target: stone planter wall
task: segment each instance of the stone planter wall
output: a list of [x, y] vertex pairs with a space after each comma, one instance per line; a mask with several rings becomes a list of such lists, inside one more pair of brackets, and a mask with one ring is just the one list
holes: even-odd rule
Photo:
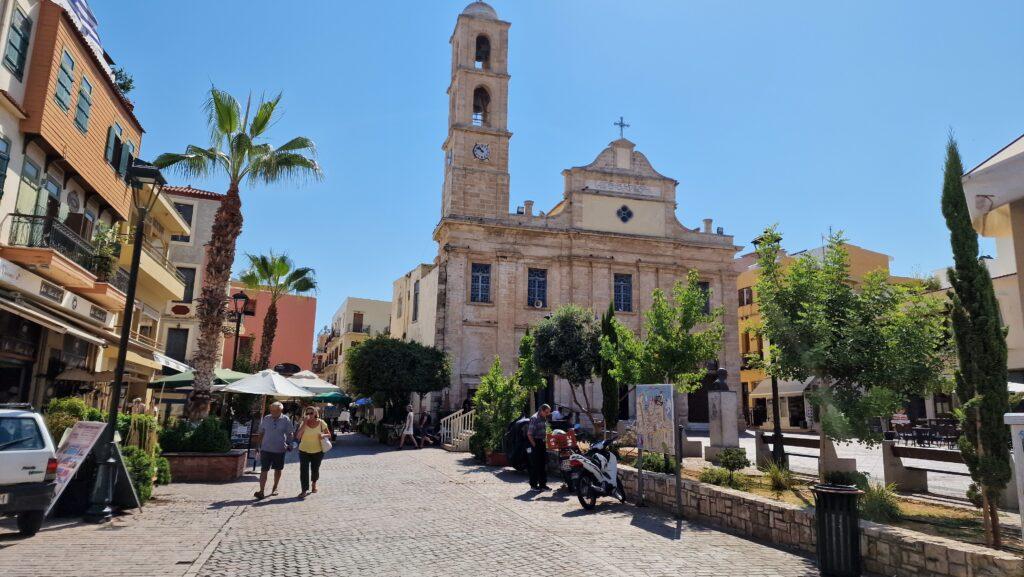
[[[1024, 559], [1013, 554], [953, 540], [861, 520], [861, 549], [865, 570], [887, 576], [908, 577], [1024, 577]], [[735, 534], [756, 539], [814, 555], [816, 544], [816, 529], [813, 509], [806, 509], [737, 490], [715, 486], [684, 478], [681, 483], [684, 516], [722, 529]], [[676, 509], [675, 490], [675, 476], [644, 472], [644, 499], [646, 503], [674, 513]], [[618, 470], [628, 496], [635, 499], [638, 491], [638, 476], [635, 468], [621, 465]]]
[[236, 480], [242, 476], [246, 461], [246, 450], [235, 449], [225, 453], [193, 453], [189, 452], [173, 453], [163, 453], [170, 465], [172, 482], [224, 482]]

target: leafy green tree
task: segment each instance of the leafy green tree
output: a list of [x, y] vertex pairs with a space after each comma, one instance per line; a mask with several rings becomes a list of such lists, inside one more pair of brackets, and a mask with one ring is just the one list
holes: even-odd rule
[[500, 451], [502, 447], [502, 440], [508, 424], [522, 415], [529, 392], [521, 386], [516, 378], [504, 377], [500, 361], [497, 356], [489, 371], [482, 379], [476, 391], [473, 401], [476, 408], [475, 429], [483, 436], [485, 448], [494, 451]]
[[514, 377], [518, 384], [530, 394], [543, 389], [547, 383], [545, 377], [538, 369], [534, 358], [535, 340], [533, 336], [528, 329], [520, 341], [518, 363], [518, 367]]
[[697, 272], [690, 270], [686, 282], [678, 281], [673, 285], [671, 302], [660, 288], [653, 291], [652, 306], [645, 314], [645, 338], [641, 339], [616, 319], [610, 319], [611, 333], [601, 337], [601, 356], [608, 364], [608, 374], [621, 383], [631, 387], [643, 383], [673, 383], [678, 392], [687, 393], [698, 390], [707, 372], [706, 365], [717, 358], [721, 349], [724, 326], [720, 320], [724, 310], [719, 307], [711, 309], [707, 306], [711, 295], [701, 288]]
[[294, 263], [286, 254], [275, 254], [272, 249], [268, 255], [260, 255], [246, 254], [250, 264], [249, 269], [241, 275], [240, 279], [248, 289], [263, 291], [269, 294], [269, 302], [263, 322], [259, 356], [257, 365], [260, 370], [269, 368], [271, 354], [278, 322], [277, 304], [281, 297], [288, 294], [299, 294], [315, 291], [317, 287], [314, 269], [307, 267], [295, 267]]
[[536, 326], [534, 332], [535, 345], [534, 358], [538, 369], [543, 373], [562, 378], [569, 382], [574, 404], [590, 421], [593, 428], [593, 407], [585, 386], [599, 367], [599, 347], [600, 329], [592, 312], [579, 306], [570, 304], [562, 306]]
[[186, 410], [191, 420], [200, 420], [209, 413], [213, 372], [222, 346], [222, 330], [227, 308], [227, 289], [235, 256], [236, 240], [243, 228], [240, 192], [242, 184], [269, 184], [322, 177], [313, 141], [305, 137], [296, 137], [277, 147], [265, 142], [268, 129], [274, 124], [275, 114], [281, 95], [268, 100], [261, 99], [253, 111], [251, 96], [247, 99], [244, 112], [238, 101], [228, 93], [212, 86], [205, 106], [211, 142], [209, 146], [188, 145], [183, 153], [163, 153], [153, 163], [160, 168], [172, 168], [185, 177], [203, 179], [222, 172], [228, 179], [227, 191], [214, 217], [211, 239], [206, 247], [206, 262], [202, 289], [197, 301], [196, 314], [199, 321], [199, 336], [193, 362], [195, 366], [195, 379]]
[[926, 297], [921, 284], [897, 285], [889, 283], [884, 270], [867, 274], [856, 291], [849, 273], [848, 257], [842, 233], [832, 234], [822, 254], [806, 254], [785, 266], [782, 260], [781, 236], [774, 226], [766, 229], [757, 242], [758, 265], [761, 273], [755, 290], [762, 323], [759, 329], [767, 338], [770, 350], [764, 368], [778, 379], [803, 380], [816, 375], [822, 387], [810, 396], [817, 407], [823, 432], [822, 441], [858, 439], [869, 444], [881, 439], [870, 427], [878, 418], [894, 413], [911, 395], [921, 395], [942, 385], [942, 375], [948, 359], [941, 302]]
[[958, 443], [975, 484], [980, 487], [986, 542], [993, 547], [1001, 547], [998, 508], [999, 497], [1010, 479], [1009, 429], [1003, 422], [1003, 414], [1009, 411], [1008, 392], [1006, 329], [1002, 325], [997, 301], [988, 269], [978, 257], [979, 251], [977, 233], [972, 227], [962, 183], [963, 167], [955, 140], [950, 136], [947, 146], [942, 199], [942, 210], [949, 231], [955, 266], [947, 272], [953, 291], [950, 296], [952, 326], [959, 362], [955, 377], [957, 394], [963, 409], [963, 434]]
[[[620, 398], [620, 389], [618, 381], [609, 373], [613, 366], [610, 362], [602, 357], [601, 362], [602, 411], [607, 429], [614, 429], [618, 421]], [[613, 324], [614, 316], [614, 303], [609, 303], [608, 309], [601, 319], [601, 342], [608, 341], [612, 347], [616, 341], [616, 332]]]
[[378, 335], [360, 343], [349, 350], [345, 356], [346, 379], [354, 394], [373, 398], [376, 404], [395, 412], [409, 402], [411, 393], [423, 394], [444, 389], [450, 382], [450, 364], [446, 355], [440, 350], [412, 341], [404, 341], [383, 335]]

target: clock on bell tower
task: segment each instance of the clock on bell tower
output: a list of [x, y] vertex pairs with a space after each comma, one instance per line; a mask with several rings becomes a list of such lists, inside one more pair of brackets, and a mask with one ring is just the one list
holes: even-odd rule
[[447, 137], [442, 147], [445, 153], [445, 177], [442, 202], [442, 218], [465, 216], [478, 218], [503, 219], [508, 215], [509, 195], [508, 152], [511, 135], [507, 128], [508, 90], [509, 77], [507, 67], [509, 22], [499, 20], [494, 9], [484, 2], [472, 2], [459, 16], [450, 42], [452, 47], [451, 83], [448, 89], [449, 101], [449, 120]]

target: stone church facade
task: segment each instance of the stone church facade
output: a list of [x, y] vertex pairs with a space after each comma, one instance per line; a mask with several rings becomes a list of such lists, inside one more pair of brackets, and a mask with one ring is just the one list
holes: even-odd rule
[[[509, 213], [509, 144], [512, 134], [507, 128], [508, 82], [507, 56], [509, 23], [499, 19], [493, 8], [482, 2], [473, 2], [459, 15], [451, 39], [452, 57], [448, 135], [443, 145], [445, 162], [441, 217], [433, 233], [439, 252], [433, 263], [422, 264], [394, 282], [391, 335], [440, 347], [452, 357], [452, 386], [432, 399], [433, 410], [457, 409], [473, 391], [498, 355], [507, 374], [515, 370], [519, 341], [525, 331], [561, 305], [573, 303], [601, 313], [614, 301], [617, 318], [639, 334], [655, 288], [667, 291], [694, 269], [711, 293], [711, 306], [724, 306], [725, 337], [718, 363], [729, 371], [728, 386], [739, 394], [736, 275], [732, 264], [737, 249], [731, 237], [713, 229], [710, 218], [692, 230], [676, 220], [678, 182], [657, 172], [633, 143], [623, 137], [610, 143], [591, 163], [564, 170], [564, 197], [551, 211], [535, 213], [532, 201]], [[677, 399], [677, 412], [694, 425], [707, 421], [707, 397], [699, 393]], [[568, 383], [556, 382], [545, 392], [546, 400], [572, 407]], [[600, 412], [601, 390], [597, 383], [588, 385], [595, 410]], [[623, 417], [632, 408], [622, 406]]]

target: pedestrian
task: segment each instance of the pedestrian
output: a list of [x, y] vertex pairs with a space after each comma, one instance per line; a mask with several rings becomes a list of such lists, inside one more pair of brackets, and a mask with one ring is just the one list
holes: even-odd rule
[[304, 498], [308, 492], [317, 493], [317, 482], [319, 478], [319, 470], [324, 455], [323, 440], [331, 436], [327, 424], [320, 418], [316, 408], [311, 406], [305, 409], [303, 419], [298, 426], [295, 437], [298, 442], [301, 492], [298, 497]]
[[291, 450], [291, 442], [293, 438], [293, 427], [289, 418], [283, 415], [283, 403], [275, 402], [270, 405], [270, 414], [263, 417], [258, 430], [261, 468], [259, 490], [253, 495], [257, 500], [265, 498], [265, 488], [269, 470], [274, 470], [274, 478], [271, 495], [276, 496], [284, 464], [285, 453]]
[[414, 434], [414, 414], [412, 405], [407, 405], [407, 413], [404, 427], [397, 450], [401, 450], [403, 448], [405, 440], [408, 438], [411, 442], [414, 448], [420, 448], [417, 444]]
[[547, 479], [546, 462], [546, 448], [545, 444], [547, 420], [551, 412], [551, 407], [547, 404], [543, 404], [536, 413], [531, 416], [526, 431], [529, 445], [526, 450], [528, 455], [529, 469], [529, 479], [531, 488], [540, 491], [550, 490], [546, 483]]

